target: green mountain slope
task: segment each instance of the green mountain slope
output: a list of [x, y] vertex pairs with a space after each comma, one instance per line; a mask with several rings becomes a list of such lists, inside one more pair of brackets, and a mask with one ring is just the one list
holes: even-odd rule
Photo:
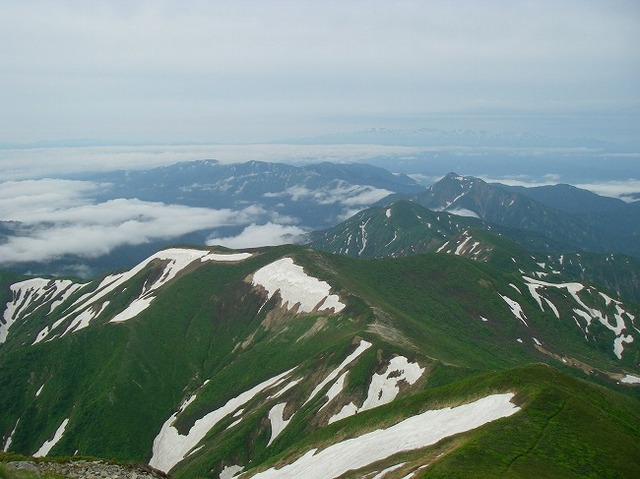
[[309, 245], [322, 250], [351, 257], [370, 258], [392, 258], [434, 252], [460, 255], [489, 264], [504, 272], [517, 273], [543, 278], [550, 275], [558, 281], [572, 281], [591, 282], [613, 292], [623, 299], [640, 302], [640, 261], [636, 258], [618, 254], [600, 254], [566, 249], [543, 236], [523, 230], [516, 230], [487, 224], [477, 219], [450, 214], [442, 211], [433, 211], [409, 201], [399, 200], [387, 206], [366, 209], [332, 228], [314, 232], [309, 235]]
[[[536, 240], [535, 244], [539, 251], [551, 251], [551, 245], [559, 245], [563, 251], [578, 249], [598, 253], [608, 253], [612, 252], [638, 257], [640, 253], [637, 238], [637, 205], [628, 205], [608, 211], [587, 211], [559, 205], [556, 188], [540, 190], [528, 189], [523, 191], [496, 184], [490, 184], [478, 178], [461, 176], [455, 173], [450, 173], [425, 191], [409, 196], [402, 196], [430, 209], [477, 217], [495, 227], [501, 227], [519, 233], [511, 237], [526, 246], [527, 236], [534, 235], [547, 241]], [[586, 208], [593, 204], [596, 196], [596, 208], [609, 203], [606, 199], [575, 188], [560, 189], [565, 196], [571, 198], [564, 203], [580, 203]], [[396, 194], [391, 200], [401, 197]]]
[[[8, 298], [1, 325], [4, 336], [0, 349], [0, 446], [5, 450], [32, 455], [86, 455], [146, 462], [179, 478], [222, 477], [283, 477], [303, 468], [306, 477], [327, 477], [326, 467], [317, 463], [326, 458], [338, 472], [328, 477], [373, 475], [403, 463], [384, 477], [427, 477], [500, 475], [519, 478], [530, 467], [540, 467], [547, 477], [596, 477], [604, 471], [623, 476], [639, 472], [640, 435], [638, 396], [640, 341], [636, 320], [640, 311], [589, 286], [551, 282], [500, 271], [490, 265], [454, 255], [431, 254], [395, 259], [358, 260], [293, 245], [244, 252], [173, 249], [160, 252], [134, 268], [81, 285], [70, 281], [31, 279], [13, 284], [2, 292]], [[442, 423], [440, 435], [410, 433], [411, 444], [392, 439], [409, 431], [427, 431]], [[593, 421], [599, 421], [600, 438], [592, 437]], [[564, 453], [551, 458], [549, 447]]]
[[308, 238], [312, 247], [352, 257], [374, 258], [379, 257], [396, 257], [422, 253], [434, 250], [441, 245], [449, 238], [467, 228], [480, 225], [482, 221], [472, 218], [461, 217], [444, 212], [432, 211], [413, 202], [402, 199], [384, 207], [375, 207], [364, 210], [332, 228], [311, 233]]

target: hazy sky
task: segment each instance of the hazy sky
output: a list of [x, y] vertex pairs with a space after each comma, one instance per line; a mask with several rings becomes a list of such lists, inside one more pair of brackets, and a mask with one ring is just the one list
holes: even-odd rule
[[0, 142], [95, 138], [111, 141], [187, 141], [227, 143], [278, 139], [374, 127], [491, 129], [571, 136], [589, 135], [609, 139], [639, 138], [640, 121], [640, 4], [637, 0], [435, 1], [372, 0], [322, 1], [177, 1], [0, 0]]

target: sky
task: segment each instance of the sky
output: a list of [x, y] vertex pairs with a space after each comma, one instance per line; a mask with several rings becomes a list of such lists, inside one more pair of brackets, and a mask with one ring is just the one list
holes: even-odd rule
[[[207, 242], [239, 248], [287, 242], [305, 232], [304, 226], [250, 206], [240, 211], [140, 201], [134, 198], [96, 199], [111, 186], [67, 175], [118, 169], [140, 169], [205, 158], [228, 162], [256, 160], [301, 163], [324, 161], [369, 162], [385, 157], [397, 165], [447, 157], [460, 174], [470, 174], [459, 165], [472, 165], [474, 156], [502, 158], [499, 151], [432, 151], [408, 146], [297, 144], [288, 140], [377, 128], [472, 130], [525, 133], [560, 138], [588, 137], [640, 146], [640, 3], [636, 0], [426, 0], [270, 1], [141, 0], [0, 0], [0, 220], [19, 224], [0, 245], [0, 265], [55, 260], [69, 254], [92, 259], [122, 246], [168, 240], [200, 230], [212, 231]], [[472, 174], [512, 184], [567, 181], [565, 171], [577, 165], [585, 189], [626, 199], [640, 190], [640, 152], [628, 148], [601, 157], [599, 150], [530, 150], [510, 156], [511, 165], [549, 167], [535, 177], [480, 170]], [[436, 180], [436, 172], [417, 169], [411, 172]], [[239, 235], [225, 236], [223, 227], [238, 227]], [[564, 172], [555, 166], [555, 154], [566, 163]], [[99, 140], [78, 148], [76, 140]], [[584, 175], [588, 162], [595, 176]], [[36, 142], [48, 142], [49, 147], [33, 147]]]
[[0, 0], [0, 143], [29, 143], [43, 140], [98, 139], [108, 142], [166, 142], [231, 143], [261, 142], [377, 127], [402, 128], [482, 129], [527, 132], [565, 137], [589, 136], [615, 141], [638, 139], [640, 127], [640, 2], [633, 0], [548, 0], [346, 1], [230, 1], [168, 0], [162, 1]]

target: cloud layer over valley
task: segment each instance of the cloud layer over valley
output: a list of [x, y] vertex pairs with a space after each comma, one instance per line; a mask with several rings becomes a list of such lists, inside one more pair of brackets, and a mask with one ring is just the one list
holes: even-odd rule
[[108, 253], [119, 246], [144, 244], [156, 240], [166, 240], [201, 230], [210, 230], [223, 226], [247, 224], [261, 220], [266, 212], [257, 206], [248, 206], [239, 210], [205, 208], [121, 198], [100, 202], [95, 201], [91, 195], [108, 189], [109, 185], [80, 181], [46, 179], [44, 180], [14, 181], [0, 184], [0, 216], [11, 233], [0, 246], [0, 263], [6, 265], [24, 262], [37, 262], [54, 260], [69, 255], [87, 258], [95, 258]]

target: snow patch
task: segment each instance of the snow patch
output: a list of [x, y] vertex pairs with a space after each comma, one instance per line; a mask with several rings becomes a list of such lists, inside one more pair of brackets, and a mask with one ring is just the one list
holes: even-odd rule
[[396, 398], [399, 393], [399, 383], [404, 382], [413, 385], [421, 377], [425, 370], [417, 362], [413, 363], [409, 362], [407, 358], [403, 356], [398, 356], [391, 359], [386, 372], [381, 374], [374, 373], [369, 388], [367, 398], [360, 409], [362, 411], [374, 408], [392, 401]]
[[260, 269], [254, 273], [252, 282], [253, 286], [260, 286], [267, 289], [269, 299], [279, 290], [283, 305], [289, 310], [299, 303], [298, 312], [311, 312], [315, 309], [322, 310], [328, 310], [333, 309], [336, 314], [346, 307], [339, 299], [337, 295], [330, 294], [330, 285], [326, 282], [307, 275], [301, 266], [296, 265], [291, 258], [282, 258]]
[[269, 446], [286, 427], [290, 421], [291, 417], [287, 420], [283, 419], [284, 408], [286, 407], [286, 403], [279, 403], [271, 408], [268, 416], [271, 423], [271, 437], [269, 441], [267, 446]]
[[212, 261], [217, 262], [233, 262], [242, 261], [251, 257], [253, 253], [243, 253], [222, 254], [216, 253], [210, 253], [200, 258], [201, 263], [202, 262]]
[[520, 304], [504, 295], [500, 294], [502, 298], [507, 304], [511, 310], [512, 314], [518, 319], [527, 327], [529, 326], [526, 321], [526, 317], [520, 305]]
[[220, 420], [233, 413], [252, 399], [258, 394], [265, 390], [281, 383], [294, 369], [291, 369], [261, 383], [231, 399], [223, 406], [207, 414], [196, 421], [186, 435], [180, 434], [177, 429], [173, 426], [180, 412], [195, 399], [195, 395], [188, 399], [180, 410], [167, 419], [153, 442], [152, 455], [149, 465], [163, 471], [167, 472], [187, 456], [189, 452], [193, 449]]
[[345, 381], [348, 371], [345, 371], [334, 383], [326, 393], [327, 400], [320, 409], [321, 411], [325, 407], [343, 390]]
[[14, 435], [15, 434], [20, 421], [20, 419], [18, 419], [12, 431], [6, 441], [5, 445], [3, 449], [3, 452], [8, 452], [8, 450], [12, 442], [12, 439]]
[[358, 407], [352, 402], [348, 404], [344, 405], [342, 409], [338, 413], [334, 415], [329, 419], [328, 424], [332, 424], [332, 423], [351, 416], [355, 415], [358, 411]]
[[624, 343], [631, 343], [634, 339], [632, 335], [620, 335], [614, 339], [614, 344], [613, 348], [614, 352], [618, 359], [622, 359], [622, 354], [624, 350]]
[[620, 381], [621, 383], [626, 384], [640, 384], [640, 377], [632, 375], [626, 374]]
[[303, 406], [316, 396], [328, 383], [336, 379], [338, 375], [348, 365], [370, 347], [373, 345], [365, 340], [361, 340], [357, 348], [348, 356], [343, 360], [341, 364], [337, 367], [322, 381], [316, 386], [308, 398], [303, 405]]
[[331, 423], [362, 411], [372, 409], [391, 402], [396, 398], [400, 391], [399, 386], [400, 382], [405, 382], [412, 386], [421, 377], [426, 368], [421, 368], [417, 362], [413, 363], [409, 362], [405, 356], [395, 356], [389, 363], [386, 372], [380, 374], [374, 373], [369, 386], [367, 397], [360, 408], [351, 403], [342, 408], [340, 412], [329, 419], [329, 423]]
[[407, 463], [402, 463], [390, 466], [376, 474], [372, 479], [381, 479], [388, 473], [398, 469], [404, 466]]
[[312, 449], [292, 463], [284, 466], [280, 469], [272, 468], [254, 475], [254, 479], [325, 479], [336, 478], [348, 471], [358, 469], [401, 452], [414, 450], [432, 445], [446, 437], [474, 429], [492, 421], [515, 414], [521, 409], [510, 402], [515, 394], [507, 393], [489, 396], [461, 406], [428, 411], [406, 419], [386, 429], [381, 429], [328, 446], [321, 451]]
[[67, 426], [69, 420], [68, 418], [63, 421], [54, 434], [54, 436], [51, 440], [47, 440], [33, 455], [35, 457], [43, 457], [47, 455], [55, 445], [59, 442], [63, 435]]
[[219, 475], [219, 479], [232, 479], [237, 476], [236, 475], [237, 473], [242, 471], [245, 467], [237, 465], [233, 465], [231, 466], [225, 466], [225, 468], [221, 471]]
[[[63, 293], [71, 287], [72, 283], [67, 280], [55, 280], [39, 278], [34, 278], [12, 284], [10, 287], [12, 298], [6, 305], [0, 325], [0, 344], [5, 342], [11, 327], [19, 317], [23, 317], [26, 312], [32, 313]], [[49, 311], [53, 310], [56, 305], [50, 305]]]
[[583, 329], [575, 317], [576, 322], [586, 335], [593, 320], [598, 320], [601, 324], [614, 333], [615, 337], [613, 344], [613, 349], [614, 353], [620, 360], [624, 351], [624, 344], [632, 342], [634, 338], [630, 335], [623, 334], [627, 327], [624, 316], [626, 316], [632, 323], [635, 317], [623, 309], [622, 303], [601, 292], [597, 292], [605, 302], [606, 307], [615, 304], [615, 312], [612, 318], [604, 312], [594, 308], [587, 306], [578, 293], [582, 291], [593, 294], [593, 289], [584, 287], [581, 283], [551, 283], [528, 277], [523, 276], [531, 294], [544, 311], [541, 299], [544, 299], [545, 303], [551, 307], [555, 315], [559, 318], [559, 313], [556, 307], [547, 298], [541, 297], [539, 290], [548, 287], [552, 287], [558, 289], [565, 289], [579, 307], [572, 310], [577, 316], [585, 320], [587, 326]]

